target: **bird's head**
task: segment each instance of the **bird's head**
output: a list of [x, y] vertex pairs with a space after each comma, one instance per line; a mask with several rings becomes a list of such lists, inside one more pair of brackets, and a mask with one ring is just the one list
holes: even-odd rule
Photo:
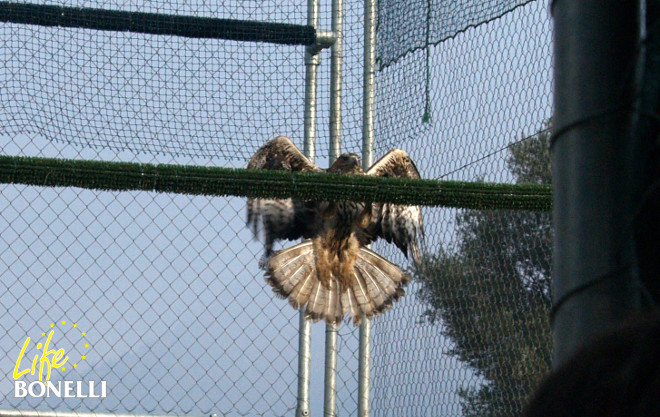
[[345, 174], [360, 174], [364, 172], [362, 169], [361, 162], [359, 155], [352, 153], [343, 153], [340, 157], [336, 159], [334, 163], [329, 167], [328, 172], [334, 173]]

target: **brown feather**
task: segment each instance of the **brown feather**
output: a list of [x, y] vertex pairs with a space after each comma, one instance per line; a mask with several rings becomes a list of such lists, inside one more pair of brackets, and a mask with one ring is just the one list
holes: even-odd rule
[[360, 309], [354, 293], [351, 286], [341, 293], [342, 316], [348, 313], [352, 316], [354, 325], [357, 326], [361, 323], [361, 311]]
[[354, 271], [353, 278], [351, 285], [357, 302], [360, 309], [367, 317], [371, 317], [375, 308], [369, 296], [367, 287], [366, 283], [361, 275]]
[[248, 169], [271, 169], [293, 171], [323, 171], [309, 160], [296, 146], [290, 139], [284, 136], [277, 136], [266, 143], [253, 155], [248, 164]]
[[266, 282], [273, 287], [273, 291], [279, 296], [284, 298], [288, 297], [291, 304], [296, 308], [304, 304], [307, 300], [302, 301], [300, 292], [315, 275], [314, 258], [312, 243], [308, 240], [292, 247], [278, 252], [271, 257], [266, 266]]
[[366, 248], [361, 248], [358, 258], [355, 264], [356, 270], [360, 271], [365, 280], [368, 289], [368, 293], [374, 306], [374, 312], [378, 313], [386, 310], [390, 308], [393, 301], [397, 301], [404, 293], [403, 286], [407, 284], [410, 279], [400, 268], [374, 252]]
[[[290, 199], [248, 199], [246, 224], [251, 228], [255, 236], [257, 236], [260, 220], [263, 226], [265, 241], [266, 256], [271, 256], [273, 243], [277, 240], [284, 239], [293, 240], [301, 237], [310, 238], [318, 228], [319, 224], [318, 210], [322, 209], [321, 203], [294, 201]], [[253, 155], [248, 164], [248, 169], [284, 170], [293, 172], [304, 171], [314, 171], [319, 172], [324, 171], [306, 158], [289, 138], [282, 136], [278, 136], [265, 144]]]
[[328, 290], [321, 282], [317, 280], [314, 284], [311, 293], [310, 297], [305, 310], [305, 315], [309, 318], [316, 322], [317, 321], [324, 317], [324, 312], [328, 297]]
[[[249, 199], [247, 206], [247, 223], [255, 235], [263, 228], [267, 256], [271, 255], [274, 242], [283, 239], [305, 238], [310, 239], [292, 247], [275, 253], [265, 261], [266, 280], [278, 297], [286, 298], [295, 309], [304, 309], [306, 317], [316, 321], [322, 319], [329, 323], [339, 323], [348, 312], [356, 326], [361, 322], [362, 316], [371, 317], [390, 308], [404, 293], [403, 287], [411, 279], [400, 268], [364, 246], [380, 237], [396, 244], [406, 256], [411, 256], [417, 263], [421, 262], [424, 232], [421, 211], [418, 206], [406, 206], [384, 203], [366, 203], [349, 201], [327, 202], [299, 201], [288, 199]], [[280, 136], [269, 141], [257, 151], [248, 163], [248, 168], [292, 171], [324, 171], [339, 174], [357, 174], [390, 177], [420, 178], [419, 173], [410, 157], [403, 150], [393, 149], [364, 173], [357, 154], [342, 154], [327, 170], [323, 170], [307, 159], [290, 139]]]
[[374, 307], [374, 311], [379, 311], [388, 298], [383, 292], [378, 284], [377, 277], [375, 276], [373, 268], [364, 268], [365, 264], [358, 262], [355, 264], [356, 273], [362, 277], [366, 285], [368, 297], [370, 298], [371, 303]]
[[329, 282], [330, 287], [327, 291], [327, 297], [325, 309], [323, 315], [323, 317], [328, 324], [338, 324], [343, 316], [341, 312], [340, 285], [339, 281], [333, 280]]
[[[389, 243], [394, 242], [406, 257], [411, 256], [418, 265], [421, 263], [420, 245], [423, 249], [424, 229], [420, 206], [408, 206], [385, 203], [380, 203], [372, 205], [371, 220], [362, 239], [362, 245], [369, 244], [379, 237], [383, 238]], [[371, 166], [367, 171], [366, 175], [386, 177], [421, 178], [419, 173], [413, 161], [405, 151], [398, 149], [393, 149]]]

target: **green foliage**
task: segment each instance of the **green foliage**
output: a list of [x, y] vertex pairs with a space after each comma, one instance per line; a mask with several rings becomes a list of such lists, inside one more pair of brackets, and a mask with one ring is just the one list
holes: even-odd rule
[[[549, 370], [551, 358], [551, 337], [549, 324], [552, 233], [550, 213], [522, 211], [482, 211], [466, 210], [456, 215], [456, 245], [451, 248], [443, 248], [426, 259], [422, 268], [415, 271], [416, 279], [422, 283], [419, 295], [429, 306], [424, 317], [432, 322], [441, 322], [444, 334], [454, 342], [450, 353], [470, 366], [485, 382], [477, 389], [460, 391], [464, 416], [515, 416], [520, 414], [525, 403], [541, 377]], [[549, 133], [547, 129], [510, 147], [507, 165], [518, 183], [550, 183]]]

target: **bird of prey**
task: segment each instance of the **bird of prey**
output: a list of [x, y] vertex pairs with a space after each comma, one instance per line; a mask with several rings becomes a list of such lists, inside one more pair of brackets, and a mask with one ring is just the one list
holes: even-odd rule
[[[348, 312], [352, 315], [354, 325], [360, 325], [362, 313], [369, 318], [388, 309], [404, 294], [403, 286], [411, 279], [400, 268], [366, 247], [379, 237], [396, 244], [406, 256], [410, 254], [418, 264], [424, 235], [420, 206], [406, 206], [384, 203], [361, 203], [349, 201], [301, 201], [289, 199], [249, 199], [247, 206], [247, 223], [257, 236], [261, 219], [265, 237], [265, 257], [262, 263], [267, 281], [279, 297], [286, 298], [295, 309], [305, 308], [305, 316], [316, 321], [323, 319], [329, 323], [339, 323]], [[248, 168], [294, 171], [304, 171], [394, 177], [421, 178], [417, 169], [405, 150], [395, 149], [390, 151], [364, 173], [358, 154], [344, 153], [326, 170], [317, 167], [287, 137], [279, 136], [264, 144], [250, 159]], [[294, 240], [300, 237], [306, 239], [301, 244], [273, 253], [273, 242], [282, 239]]]

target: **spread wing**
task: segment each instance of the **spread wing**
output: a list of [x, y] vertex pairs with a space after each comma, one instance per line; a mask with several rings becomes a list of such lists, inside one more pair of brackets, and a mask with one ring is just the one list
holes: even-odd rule
[[324, 171], [308, 159], [296, 146], [290, 139], [284, 136], [278, 136], [264, 144], [251, 158], [248, 164], [248, 169], [272, 169], [292, 171]]
[[[319, 225], [320, 219], [318, 207], [320, 203], [298, 201], [290, 199], [248, 199], [247, 208], [247, 225], [252, 228], [256, 237], [261, 223], [264, 231], [266, 257], [271, 255], [274, 241], [282, 239], [292, 240], [301, 237], [310, 237]], [[253, 155], [248, 164], [248, 169], [264, 169], [294, 171], [323, 171], [308, 159], [288, 137], [278, 136], [265, 144]]]
[[[380, 237], [389, 242], [394, 242], [406, 256], [411, 255], [417, 264], [421, 263], [420, 247], [423, 247], [424, 233], [422, 214], [419, 206], [408, 206], [385, 203], [373, 203], [371, 221], [366, 229], [367, 235], [366, 244]], [[371, 166], [366, 173], [367, 175], [387, 177], [397, 177], [420, 178], [420, 175], [413, 161], [405, 151], [398, 149], [393, 149]]]

